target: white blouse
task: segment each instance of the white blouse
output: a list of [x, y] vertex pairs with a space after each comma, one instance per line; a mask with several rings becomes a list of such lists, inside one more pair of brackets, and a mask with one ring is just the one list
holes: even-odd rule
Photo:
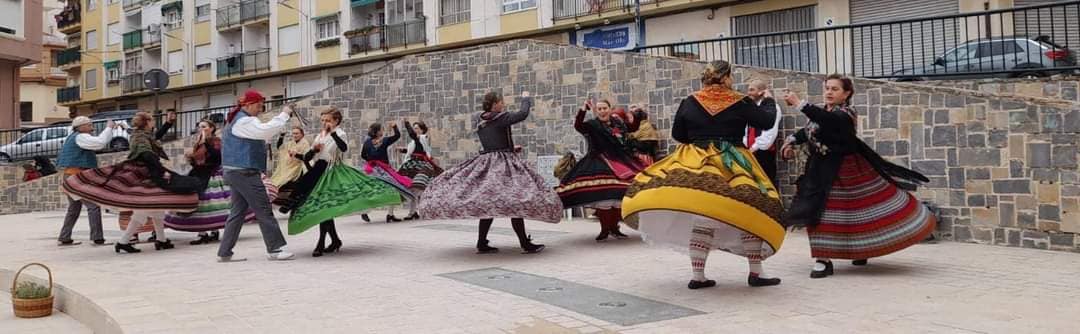
[[[322, 150], [315, 155], [314, 160], [324, 160], [330, 163], [335, 163], [341, 161], [343, 158], [343, 152], [339, 151], [337, 144], [331, 135], [320, 132], [315, 138], [312, 144], [313, 147], [320, 144], [322, 145]], [[342, 140], [347, 142], [346, 132], [339, 127], [334, 131]]]

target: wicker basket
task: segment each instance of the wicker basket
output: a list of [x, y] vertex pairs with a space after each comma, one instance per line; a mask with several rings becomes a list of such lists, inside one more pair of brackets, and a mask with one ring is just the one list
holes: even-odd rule
[[[17, 272], [13, 278], [11, 291], [12, 295], [12, 302], [15, 316], [22, 318], [35, 318], [48, 316], [52, 314], [54, 297], [53, 294], [53, 280], [51, 270], [45, 265], [38, 263], [31, 263], [24, 266]], [[16, 286], [19, 277], [22, 272], [29, 267], [34, 265], [42, 267], [48, 272], [49, 280], [49, 294], [47, 297], [34, 299], [23, 299], [15, 297]]]

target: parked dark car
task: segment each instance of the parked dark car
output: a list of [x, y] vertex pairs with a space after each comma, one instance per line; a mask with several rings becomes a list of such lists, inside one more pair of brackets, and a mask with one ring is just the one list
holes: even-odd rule
[[1052, 42], [1047, 36], [1033, 37], [1013, 36], [968, 41], [947, 51], [941, 56], [937, 57], [933, 63], [923, 66], [901, 70], [893, 73], [897, 81], [909, 81], [935, 79], [966, 79], [1004, 77], [1020, 77], [1027, 78], [1042, 77], [1062, 73], [1075, 73], [1075, 69], [1067, 69], [1076, 66], [1076, 53]]

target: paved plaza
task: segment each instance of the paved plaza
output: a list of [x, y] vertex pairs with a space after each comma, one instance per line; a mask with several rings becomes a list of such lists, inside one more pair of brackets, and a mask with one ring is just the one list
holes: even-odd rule
[[[357, 215], [338, 219], [338, 229], [345, 243], [341, 252], [318, 258], [309, 257], [317, 232], [288, 237], [296, 261], [268, 262], [256, 226], [246, 226], [236, 252], [248, 262], [222, 264], [214, 262], [217, 245], [188, 246], [193, 234], [168, 231], [178, 248], [155, 252], [151, 244], [140, 244], [141, 254], [114, 254], [112, 247], [77, 246], [62, 248], [54, 246], [62, 212], [0, 216], [5, 231], [0, 237], [0, 268], [14, 270], [31, 261], [50, 265], [57, 283], [95, 303], [126, 333], [1077, 333], [1080, 305], [1080, 254], [948, 242], [919, 245], [858, 268], [838, 261], [836, 275], [819, 281], [808, 278], [811, 264], [806, 236], [801, 232], [790, 233], [780, 253], [765, 262], [768, 271], [785, 279], [779, 287], [753, 288], [746, 286], [746, 260], [725, 253], [713, 252], [706, 273], [719, 284], [715, 289], [686, 290], [690, 259], [675, 251], [647, 246], [634, 232], [631, 239], [595, 243], [596, 221], [578, 219], [557, 224], [526, 223], [536, 242], [549, 246], [542, 254], [521, 255], [507, 221], [498, 219], [489, 238], [501, 254], [474, 255], [475, 221], [431, 221], [392, 223], [363, 223]], [[46, 319], [14, 319], [5, 301], [0, 333], [87, 332], [85, 328], [61, 313]], [[113, 242], [119, 235], [115, 215], [105, 215], [107, 237]], [[76, 231], [76, 239], [87, 241], [85, 214]]]

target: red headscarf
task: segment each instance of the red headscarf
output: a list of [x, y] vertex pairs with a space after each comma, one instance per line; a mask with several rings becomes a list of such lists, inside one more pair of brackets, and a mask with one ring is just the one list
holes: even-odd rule
[[236, 115], [241, 109], [244, 106], [255, 103], [261, 103], [265, 101], [265, 97], [261, 93], [254, 89], [248, 89], [241, 98], [238, 99], [237, 104], [229, 113], [226, 120], [227, 123], [231, 123], [235, 119]]

